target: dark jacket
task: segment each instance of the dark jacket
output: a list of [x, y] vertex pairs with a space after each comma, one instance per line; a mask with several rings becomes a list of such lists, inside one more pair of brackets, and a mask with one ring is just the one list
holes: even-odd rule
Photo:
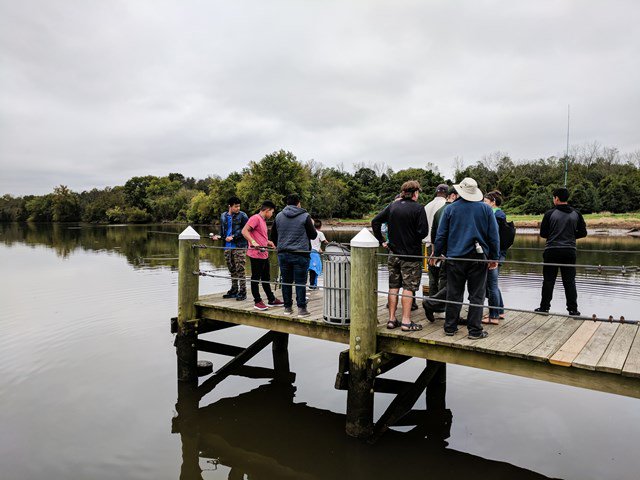
[[582, 238], [587, 236], [586, 224], [581, 214], [571, 206], [562, 204], [546, 212], [543, 218], [540, 228], [540, 237], [547, 239], [546, 244], [546, 249], [561, 248], [569, 248], [576, 249], [576, 239]]
[[433, 223], [430, 229], [431, 232], [430, 241], [432, 245], [435, 245], [439, 223], [442, 216], [446, 207], [451, 203], [447, 202], [438, 210], [436, 212], [434, 216]]
[[498, 260], [500, 247], [497, 221], [491, 207], [482, 202], [473, 202], [460, 198], [445, 208], [439, 222], [434, 251], [434, 257], [444, 254], [448, 257], [463, 257], [475, 251], [475, 241], [479, 243], [488, 259], [493, 260]]
[[309, 257], [311, 248], [310, 239], [316, 239], [317, 233], [311, 218], [307, 211], [297, 206], [287, 205], [282, 212], [277, 214], [271, 231], [271, 239], [276, 246], [278, 253], [284, 252], [295, 253]]
[[[231, 215], [233, 241], [237, 248], [247, 248], [248, 244], [241, 232], [248, 220], [248, 217], [245, 212], [240, 211], [236, 214]], [[226, 237], [228, 221], [230, 215], [228, 211], [221, 214], [220, 221], [220, 235], [223, 241]]]
[[[371, 224], [375, 237], [382, 244], [385, 240], [381, 232], [381, 227], [383, 223], [388, 223], [388, 245], [391, 252], [398, 255], [409, 255], [422, 256], [422, 239], [428, 234], [428, 226], [426, 214], [422, 205], [410, 199], [393, 202], [372, 219]], [[418, 261], [420, 259], [407, 259]]]

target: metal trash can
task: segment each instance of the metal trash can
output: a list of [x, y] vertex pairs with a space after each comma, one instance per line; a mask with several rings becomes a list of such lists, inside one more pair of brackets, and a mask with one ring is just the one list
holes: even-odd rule
[[350, 321], [350, 253], [348, 247], [333, 242], [328, 244], [325, 250], [323, 259], [324, 291], [324, 298], [323, 315], [325, 322], [332, 324], [343, 325], [348, 325]]

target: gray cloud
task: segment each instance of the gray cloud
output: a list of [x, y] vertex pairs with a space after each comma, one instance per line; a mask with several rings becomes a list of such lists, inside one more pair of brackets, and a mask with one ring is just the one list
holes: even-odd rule
[[596, 140], [628, 152], [639, 149], [640, 85], [640, 31], [637, 27], [640, 5], [633, 1], [470, 1], [463, 2], [379, 1], [164, 1], [0, 0], [0, 193], [43, 193], [62, 183], [76, 190], [120, 184], [133, 175], [178, 172], [197, 177], [230, 173], [278, 148], [290, 149], [302, 160], [313, 158], [327, 165], [382, 161], [397, 169], [434, 163], [449, 174], [454, 156], [470, 163], [495, 150], [507, 151], [516, 159], [546, 157], [564, 150], [567, 103], [572, 108], [572, 144]]

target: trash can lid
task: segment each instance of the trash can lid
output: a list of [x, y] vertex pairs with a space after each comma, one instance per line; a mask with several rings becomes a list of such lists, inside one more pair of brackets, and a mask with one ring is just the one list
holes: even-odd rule
[[331, 242], [326, 245], [324, 252], [329, 255], [338, 255], [347, 256], [351, 254], [348, 247], [342, 244], [335, 242]]

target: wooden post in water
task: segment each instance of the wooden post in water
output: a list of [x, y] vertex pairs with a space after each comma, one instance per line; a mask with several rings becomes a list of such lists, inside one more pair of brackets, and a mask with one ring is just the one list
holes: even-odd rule
[[349, 380], [347, 403], [347, 410], [346, 431], [348, 435], [359, 438], [368, 438], [373, 432], [373, 379], [367, 376], [367, 359], [376, 353], [377, 303], [377, 268], [376, 253], [379, 243], [369, 231], [363, 228], [350, 242], [351, 248], [350, 317]]
[[186, 321], [195, 319], [196, 315], [195, 304], [199, 294], [199, 276], [193, 273], [199, 271], [199, 250], [193, 246], [200, 241], [200, 235], [190, 226], [179, 235], [179, 266], [178, 289], [178, 330], [175, 343], [177, 356], [177, 372], [179, 381], [197, 383], [198, 376], [197, 371], [197, 349], [196, 345], [197, 333]]

